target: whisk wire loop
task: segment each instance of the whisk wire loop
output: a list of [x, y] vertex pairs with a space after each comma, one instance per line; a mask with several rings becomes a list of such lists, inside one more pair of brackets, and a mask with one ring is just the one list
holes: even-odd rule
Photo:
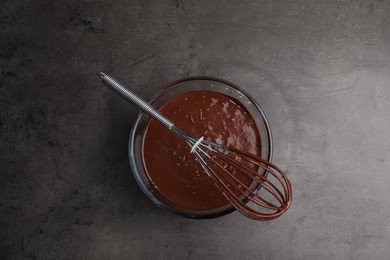
[[[233, 187], [238, 183], [238, 187], [237, 191], [248, 199], [252, 201], [258, 205], [268, 209], [277, 210], [281, 208], [265, 200], [258, 195], [258, 191], [259, 185], [263, 185], [268, 191], [269, 189], [272, 194], [272, 190], [266, 185], [268, 185], [264, 180], [259, 183], [252, 182], [251, 188], [231, 172], [226, 169], [226, 165], [224, 166], [220, 163], [214, 160], [213, 161], [211, 156], [207, 154], [207, 152], [202, 149], [199, 149], [201, 153], [205, 155], [209, 159], [209, 163], [214, 164], [217, 168], [225, 173], [225, 175], [221, 175], [221, 178], [228, 182]], [[251, 170], [243, 165], [238, 165], [246, 169], [244, 170], [251, 171]], [[280, 204], [283, 204], [282, 199], [277, 198]], [[276, 187], [272, 183], [268, 183], [272, 186], [276, 189]], [[214, 149], [210, 149], [213, 153], [216, 152]], [[253, 176], [256, 172], [251, 172]], [[255, 197], [259, 200], [255, 200], [254, 198]], [[230, 160], [231, 158], [226, 157]]]
[[[291, 190], [291, 184], [283, 172], [277, 167], [271, 163], [264, 160], [235, 150], [227, 147], [204, 140], [196, 148], [195, 155], [199, 162], [218, 187], [229, 202], [240, 212], [251, 219], [264, 220], [274, 219], [284, 213], [290, 206], [292, 197]], [[233, 173], [235, 172], [227, 169], [228, 167], [240, 170], [239, 173], [248, 176], [251, 181], [248, 186]], [[259, 194], [261, 190], [266, 190], [272, 199], [280, 203], [277, 205], [265, 199]], [[269, 180], [268, 175], [274, 176], [282, 190]], [[247, 200], [262, 208], [263, 210], [255, 209], [247, 205]], [[236, 157], [234, 160], [231, 156], [235, 156], [246, 162], [245, 164], [238, 161]], [[189, 140], [188, 143], [191, 148], [195, 144], [193, 140]], [[271, 211], [268, 214], [264, 209]], [[261, 169], [264, 172], [260, 173]]]

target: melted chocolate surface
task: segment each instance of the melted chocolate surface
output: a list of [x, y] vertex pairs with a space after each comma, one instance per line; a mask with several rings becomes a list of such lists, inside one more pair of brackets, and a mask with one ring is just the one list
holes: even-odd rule
[[[143, 150], [144, 164], [149, 178], [152, 184], [151, 189], [153, 193], [158, 193], [159, 197], [163, 197], [169, 204], [182, 209], [195, 210], [207, 210], [219, 208], [228, 204], [225, 198], [190, 152], [190, 148], [179, 136], [165, 128], [155, 121], [150, 119], [145, 132]], [[177, 96], [166, 102], [158, 111], [173, 122], [180, 129], [197, 138], [203, 137], [208, 140], [234, 148], [255, 156], [261, 157], [261, 140], [255, 122], [245, 107], [235, 99], [219, 93], [208, 91], [193, 91]]]

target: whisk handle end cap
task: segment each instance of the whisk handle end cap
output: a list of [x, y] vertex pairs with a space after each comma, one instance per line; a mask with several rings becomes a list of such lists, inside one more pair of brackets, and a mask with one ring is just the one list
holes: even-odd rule
[[98, 72], [97, 75], [103, 79], [106, 75], [106, 74], [102, 72]]

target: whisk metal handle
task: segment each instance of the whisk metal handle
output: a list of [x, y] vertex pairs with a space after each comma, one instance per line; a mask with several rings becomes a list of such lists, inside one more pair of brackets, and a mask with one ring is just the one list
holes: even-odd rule
[[147, 114], [156, 120], [168, 129], [172, 129], [174, 126], [174, 124], [163, 116], [158, 112], [148, 103], [140, 97], [128, 89], [126, 87], [110, 76], [102, 72], [97, 73], [102, 79], [102, 83], [108, 87], [127, 101], [133, 104], [143, 112]]

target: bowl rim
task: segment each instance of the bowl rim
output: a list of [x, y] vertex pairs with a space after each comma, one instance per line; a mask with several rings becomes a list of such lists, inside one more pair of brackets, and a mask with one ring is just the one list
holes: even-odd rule
[[[170, 207], [158, 199], [152, 194], [150, 192], [139, 176], [137, 167], [134, 162], [134, 155], [133, 153], [135, 149], [132, 149], [133, 145], [132, 144], [136, 134], [136, 130], [140, 120], [145, 113], [139, 112], [132, 126], [129, 137], [128, 144], [128, 155], [130, 167], [133, 173], [133, 175], [139, 187], [150, 200], [159, 207], [176, 215], [196, 219], [211, 219], [226, 215], [237, 210], [233, 207], [230, 207], [224, 211], [212, 214], [196, 215], [187, 214], [174, 209]], [[269, 147], [268, 156], [268, 161], [272, 163], [273, 146], [271, 129], [267, 118], [263, 110], [254, 98], [247, 92], [237, 85], [226, 80], [220, 78], [208, 76], [192, 76], [188, 77], [185, 77], [171, 82], [157, 89], [147, 100], [148, 103], [154, 102], [157, 98], [174, 86], [178, 84], [190, 81], [203, 80], [213, 81], [227, 85], [242, 93], [251, 103], [259, 111], [267, 133]]]

